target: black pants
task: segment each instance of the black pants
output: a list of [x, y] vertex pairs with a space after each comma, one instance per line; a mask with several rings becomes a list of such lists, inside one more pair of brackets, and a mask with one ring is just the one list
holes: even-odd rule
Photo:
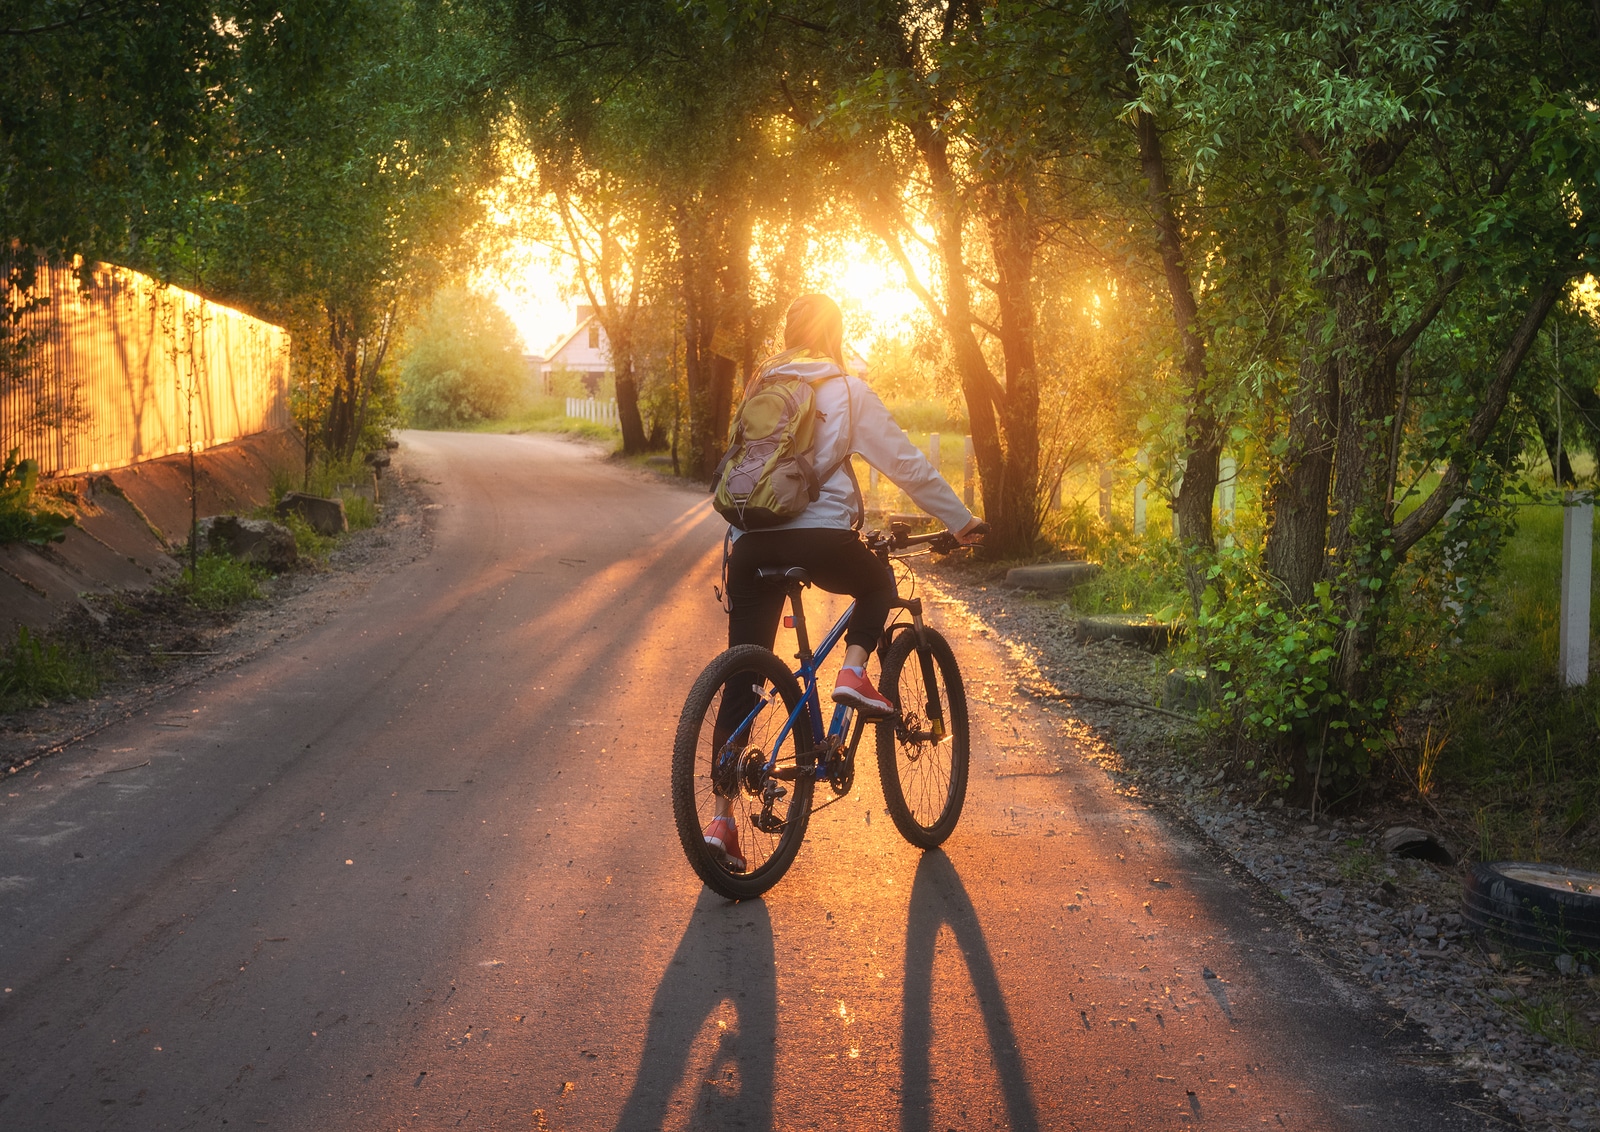
[[[728, 565], [727, 590], [731, 603], [728, 633], [728, 645], [755, 644], [772, 649], [786, 602], [783, 587], [757, 578], [758, 569], [776, 567], [805, 568], [813, 584], [829, 592], [850, 595], [856, 602], [845, 636], [845, 644], [875, 650], [897, 592], [892, 570], [869, 550], [855, 531], [823, 528], [746, 533], [735, 541]], [[713, 736], [718, 748], [755, 706], [756, 698], [749, 681], [737, 681], [726, 687]]]
[[782, 587], [757, 578], [758, 569], [777, 567], [805, 568], [814, 584], [830, 593], [849, 594], [857, 602], [845, 635], [846, 644], [874, 650], [897, 592], [891, 569], [868, 549], [855, 531], [821, 528], [746, 533], [734, 542], [728, 566], [727, 589], [731, 601], [728, 646], [750, 643], [772, 649], [785, 603]]

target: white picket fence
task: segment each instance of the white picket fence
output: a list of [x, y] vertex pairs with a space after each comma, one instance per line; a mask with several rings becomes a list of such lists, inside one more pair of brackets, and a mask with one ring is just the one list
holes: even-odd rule
[[593, 398], [581, 398], [567, 397], [566, 402], [566, 416], [589, 421], [613, 428], [619, 427], [619, 422], [617, 406], [614, 400], [599, 401]]

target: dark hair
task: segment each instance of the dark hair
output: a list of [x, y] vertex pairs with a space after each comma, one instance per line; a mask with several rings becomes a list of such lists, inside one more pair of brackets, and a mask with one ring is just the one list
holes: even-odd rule
[[803, 348], [831, 358], [843, 368], [844, 362], [842, 343], [843, 326], [841, 309], [829, 296], [816, 293], [801, 295], [788, 308], [785, 326], [785, 350]]

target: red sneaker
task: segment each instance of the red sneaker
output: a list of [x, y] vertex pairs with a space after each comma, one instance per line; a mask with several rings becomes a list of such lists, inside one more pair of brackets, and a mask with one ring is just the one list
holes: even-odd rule
[[833, 702], [845, 704], [856, 708], [864, 719], [884, 718], [894, 715], [896, 710], [891, 702], [879, 693], [865, 675], [859, 675], [847, 668], [843, 668], [838, 675], [832, 697]]
[[741, 873], [746, 870], [746, 863], [739, 848], [735, 821], [731, 816], [723, 817], [713, 817], [704, 830], [704, 840], [712, 854], [720, 859], [720, 863], [730, 872]]

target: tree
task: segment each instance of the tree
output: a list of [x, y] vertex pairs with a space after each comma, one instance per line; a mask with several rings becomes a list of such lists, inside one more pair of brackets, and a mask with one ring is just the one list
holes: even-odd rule
[[210, 287], [292, 327], [308, 422], [314, 422], [324, 449], [342, 459], [355, 453], [369, 420], [376, 383], [395, 334], [426, 295], [461, 266], [465, 236], [483, 208], [478, 189], [492, 169], [489, 127], [495, 103], [486, 84], [479, 46], [439, 10], [394, 0], [362, 0], [354, 4], [267, 11], [241, 23], [240, 69], [248, 81], [231, 104], [232, 168], [194, 261]]
[[[686, 466], [692, 475], [708, 476], [723, 452], [738, 376], [749, 378], [770, 338], [781, 293], [793, 291], [806, 241], [797, 237], [816, 200], [807, 187], [817, 168], [802, 151], [808, 136], [784, 122], [785, 102], [772, 63], [775, 45], [787, 28], [732, 9], [713, 19], [695, 6], [641, 1], [604, 5], [480, 0], [481, 20], [501, 30], [517, 121], [532, 147], [574, 193], [586, 178], [603, 178], [623, 210], [614, 214], [628, 229], [660, 235], [658, 268], [643, 275], [661, 282], [650, 301], [678, 303], [682, 314], [687, 428]], [[758, 265], [757, 233], [770, 235], [778, 253]], [[623, 320], [626, 300], [609, 306]]]
[[519, 336], [510, 319], [491, 298], [457, 287], [447, 287], [437, 291], [419, 323], [407, 334], [400, 369], [403, 403], [413, 424], [426, 428], [450, 428], [504, 415], [527, 385], [528, 374]]
[[[1272, 505], [1263, 558], [1273, 603], [1332, 627], [1329, 648], [1288, 668], [1317, 694], [1276, 724], [1304, 752], [1351, 751], [1343, 769], [1364, 769], [1365, 749], [1389, 715], [1397, 674], [1386, 668], [1385, 643], [1399, 639], [1408, 556], [1447, 518], [1459, 538], [1498, 506], [1520, 446], [1503, 415], [1542, 325], [1576, 274], [1592, 269], [1599, 241], [1594, 200], [1600, 149], [1593, 103], [1600, 37], [1575, 30], [1593, 26], [1592, 13], [1574, 3], [1552, 20], [1550, 5], [1527, 3], [1481, 9], [1440, 0], [1240, 6], [1157, 20], [1136, 49], [1146, 103], [1171, 115], [1183, 163], [1194, 180], [1226, 174], [1243, 198], [1273, 201], [1290, 241], [1280, 261], [1299, 276], [1288, 285], [1301, 354], [1276, 391], [1288, 408], [1282, 431], [1257, 416], [1279, 455], [1269, 488]], [[1253, 234], [1236, 226], [1219, 232], [1213, 254], [1217, 263], [1248, 261]], [[1442, 463], [1447, 469], [1434, 489], [1412, 498], [1405, 485]]]

